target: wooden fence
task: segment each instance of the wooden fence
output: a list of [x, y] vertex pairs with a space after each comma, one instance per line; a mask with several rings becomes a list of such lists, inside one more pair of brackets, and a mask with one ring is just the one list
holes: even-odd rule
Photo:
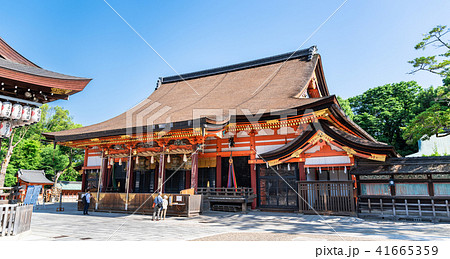
[[318, 213], [323, 214], [346, 215], [355, 215], [354, 189], [354, 185], [353, 181], [307, 181], [307, 182], [298, 182], [298, 191], [301, 197], [299, 200], [299, 213]]
[[[127, 201], [126, 197], [127, 197], [126, 193], [99, 193], [99, 200], [97, 206], [97, 193], [92, 193], [89, 209], [91, 211], [113, 212], [122, 213], [135, 213], [152, 215], [153, 211], [153, 202], [157, 194], [147, 193], [130, 193]], [[201, 195], [179, 194], [169, 194], [163, 193], [162, 196], [168, 196], [169, 204], [167, 211], [167, 215], [172, 216], [184, 216], [189, 217], [198, 215], [201, 211], [201, 201], [202, 197]], [[78, 195], [78, 210], [83, 210], [83, 205], [81, 197], [84, 193], [80, 192]]]
[[32, 212], [33, 210], [33, 205], [6, 204], [7, 205], [0, 205], [0, 228], [1, 236], [7, 236], [16, 235], [29, 230], [30, 229]]
[[420, 220], [425, 219], [433, 221], [450, 221], [450, 197], [436, 197], [422, 196], [424, 197], [416, 196], [403, 196], [405, 197], [397, 196], [393, 197], [379, 196], [360, 196], [358, 200], [358, 215], [362, 217], [367, 216], [372, 216], [384, 218], [400, 219], [401, 218], [416, 220]]

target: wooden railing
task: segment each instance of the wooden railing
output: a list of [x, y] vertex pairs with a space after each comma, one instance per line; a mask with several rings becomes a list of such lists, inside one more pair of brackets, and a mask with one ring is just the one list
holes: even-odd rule
[[32, 212], [33, 210], [33, 205], [6, 204], [7, 205], [0, 205], [0, 230], [1, 236], [5, 236], [16, 235], [21, 233], [30, 229]]
[[197, 194], [205, 195], [209, 196], [213, 196], [234, 197], [239, 197], [248, 198], [246, 199], [254, 198], [256, 197], [252, 188], [246, 187], [231, 188], [219, 187], [204, 187], [200, 188], [197, 188]]
[[402, 218], [417, 220], [428, 219], [433, 221], [437, 221], [441, 220], [450, 221], [450, 197], [406, 196], [401, 197], [399, 196], [360, 196], [358, 200], [358, 216], [372, 216], [397, 219]]
[[354, 185], [353, 181], [307, 181], [307, 182], [298, 182], [298, 192], [301, 197], [299, 197], [299, 213], [319, 213], [324, 214], [347, 215], [355, 215], [354, 189]]

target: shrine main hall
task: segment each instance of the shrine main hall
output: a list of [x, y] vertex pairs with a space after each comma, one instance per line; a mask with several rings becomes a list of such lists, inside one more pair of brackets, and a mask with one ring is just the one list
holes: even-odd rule
[[360, 195], [382, 195], [384, 188], [389, 188], [388, 178], [384, 184], [378, 180], [363, 186], [357, 185], [358, 175], [350, 173], [359, 162], [379, 165], [401, 158], [392, 146], [377, 141], [345, 115], [335, 95], [330, 95], [324, 74], [321, 58], [315, 46], [303, 50], [222, 67], [185, 74], [159, 78], [152, 94], [138, 105], [111, 119], [90, 126], [64, 131], [44, 134], [47, 139], [62, 145], [86, 150], [82, 176], [83, 190], [91, 190], [103, 205], [123, 210], [133, 210], [132, 201], [141, 195], [161, 191], [166, 194], [178, 194], [184, 190], [191, 189], [193, 194], [213, 190], [245, 188], [249, 206], [260, 209], [301, 211], [311, 209], [304, 204], [311, 204], [318, 211], [330, 211], [355, 213], [356, 189]]

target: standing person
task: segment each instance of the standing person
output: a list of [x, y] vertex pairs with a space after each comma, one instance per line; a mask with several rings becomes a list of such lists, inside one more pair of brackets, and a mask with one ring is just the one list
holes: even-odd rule
[[166, 215], [167, 209], [169, 201], [168, 203], [168, 197], [169, 196], [165, 195], [163, 200], [162, 203], [162, 215], [161, 217], [164, 221], [166, 217]]
[[161, 215], [160, 214], [162, 206], [163, 200], [161, 194], [161, 192], [159, 192], [157, 197], [154, 200], [153, 206], [154, 210], [153, 211], [152, 221], [154, 221], [156, 215], [156, 220], [158, 221]]
[[83, 216], [84, 215], [89, 215], [88, 211], [90, 203], [91, 196], [90, 191], [87, 191], [84, 195], [83, 193], [82, 199], [84, 206]]

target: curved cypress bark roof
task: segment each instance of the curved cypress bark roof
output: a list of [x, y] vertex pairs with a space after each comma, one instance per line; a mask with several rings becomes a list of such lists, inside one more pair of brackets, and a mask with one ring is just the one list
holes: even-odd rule
[[40, 68], [40, 67], [35, 64], [24, 57], [19, 53], [16, 51], [0, 37], [0, 56], [6, 59], [13, 61], [13, 62], [33, 67]]
[[[16, 51], [10, 46], [0, 37], [0, 80], [3, 82], [12, 84], [12, 86], [17, 85], [21, 87], [27, 88], [31, 86], [42, 87], [55, 88], [59, 91], [51, 91], [51, 88], [48, 92], [66, 95], [70, 95], [83, 90], [92, 79], [72, 76], [58, 73], [41, 68], [24, 57]], [[53, 96], [49, 99], [59, 99]], [[21, 85], [22, 82], [25, 85]]]
[[321, 73], [321, 62], [319, 54], [315, 54], [316, 48], [312, 47], [304, 50], [224, 67], [160, 79], [157, 89], [145, 100], [136, 106], [118, 116], [106, 121], [89, 126], [71, 130], [43, 134], [49, 139], [56, 141], [68, 141], [125, 134], [129, 134], [139, 129], [145, 132], [147, 127], [170, 122], [176, 128], [188, 127], [188, 121], [203, 120], [216, 115], [222, 119], [231, 116], [228, 110], [236, 110], [235, 116], [241, 116], [248, 112], [255, 114], [267, 113], [273, 110], [285, 110], [314, 103], [327, 97], [328, 91], [324, 80], [319, 80], [318, 87], [325, 95], [321, 98], [301, 98], [295, 97], [306, 88], [315, 72]]

